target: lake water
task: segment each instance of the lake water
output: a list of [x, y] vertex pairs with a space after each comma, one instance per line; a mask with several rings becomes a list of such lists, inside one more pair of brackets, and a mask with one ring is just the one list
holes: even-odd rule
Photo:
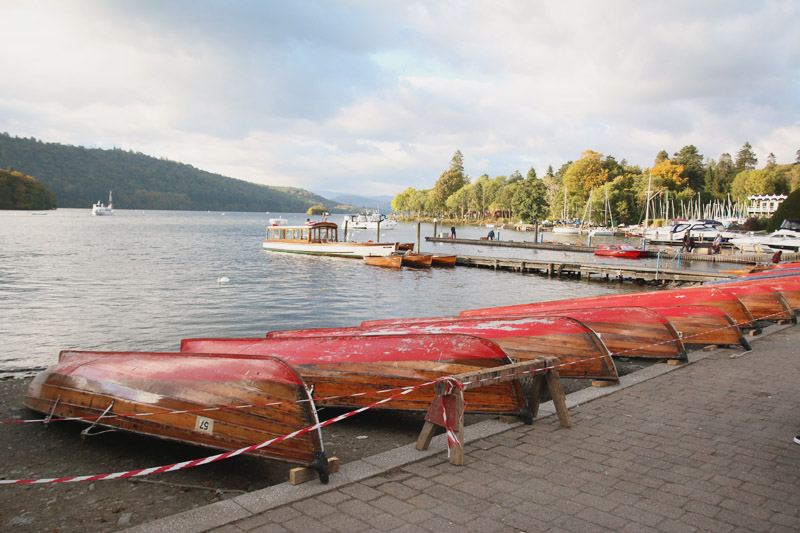
[[[353, 326], [366, 319], [452, 315], [465, 309], [604, 294], [637, 288], [628, 284], [549, 279], [545, 277], [469, 268], [394, 271], [367, 266], [361, 260], [330, 258], [268, 252], [261, 250], [267, 220], [280, 214], [117, 210], [112, 217], [92, 217], [89, 209], [60, 209], [39, 217], [27, 212], [0, 211], [0, 378], [30, 375], [55, 362], [60, 350], [177, 351], [182, 337], [210, 337], [264, 336], [267, 331], [291, 328]], [[565, 259], [565, 253], [462, 245], [425, 243], [424, 237], [433, 235], [433, 224], [420, 225], [422, 251], [473, 255]], [[417, 242], [417, 223], [401, 223], [397, 229], [382, 232], [381, 241]], [[457, 226], [458, 237], [475, 238], [487, 235], [487, 228]], [[532, 234], [501, 230], [502, 240], [533, 240]], [[367, 230], [354, 233], [357, 241], [376, 240], [378, 234]], [[305, 214], [282, 214], [291, 223], [304, 223]], [[594, 256], [579, 253], [581, 262], [591, 262]]]

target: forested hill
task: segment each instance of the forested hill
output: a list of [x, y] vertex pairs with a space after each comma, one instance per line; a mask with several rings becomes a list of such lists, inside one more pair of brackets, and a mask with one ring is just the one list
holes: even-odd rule
[[31, 177], [15, 171], [7, 171], [0, 168], [0, 209], [7, 210], [20, 210], [24, 209], [43, 210], [55, 209], [57, 205], [56, 196]]
[[33, 177], [56, 195], [59, 207], [89, 208], [99, 200], [105, 201], [112, 190], [114, 208], [135, 209], [304, 212], [312, 205], [322, 205], [331, 212], [351, 211], [351, 206], [338, 207], [333, 202], [300, 188], [264, 186], [203, 171], [192, 166], [119, 149], [89, 149], [55, 143], [47, 143], [34, 139], [12, 137], [6, 133], [0, 133], [0, 169], [12, 169]]

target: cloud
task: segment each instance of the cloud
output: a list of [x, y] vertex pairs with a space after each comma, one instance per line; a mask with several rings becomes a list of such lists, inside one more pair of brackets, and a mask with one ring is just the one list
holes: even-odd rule
[[469, 175], [505, 175], [534, 166], [540, 175], [591, 149], [647, 167], [661, 149], [671, 153], [690, 143], [708, 158], [735, 152], [748, 140], [762, 161], [773, 151], [780, 162], [792, 162], [800, 145], [800, 38], [795, 30], [800, 19], [800, 5], [790, 0], [645, 3], [624, 0], [545, 3], [518, 1], [479, 2], [365, 1], [316, 2], [118, 1], [0, 1], [0, 28], [7, 42], [20, 43], [0, 54], [0, 69], [6, 74], [0, 89], [0, 132], [83, 146], [120, 147], [192, 164], [199, 168], [261, 183], [389, 195], [409, 187], [430, 188], [460, 149]]

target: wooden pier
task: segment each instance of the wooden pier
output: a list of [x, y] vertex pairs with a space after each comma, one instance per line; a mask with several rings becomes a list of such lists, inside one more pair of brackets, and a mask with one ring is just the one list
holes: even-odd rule
[[698, 283], [736, 278], [738, 274], [682, 269], [673, 269], [628, 265], [591, 264], [572, 262], [542, 261], [514, 258], [492, 258], [458, 255], [455, 265], [525, 273], [534, 273], [545, 274], [549, 277], [569, 277], [590, 280], [609, 280], [643, 282], [679, 282]]

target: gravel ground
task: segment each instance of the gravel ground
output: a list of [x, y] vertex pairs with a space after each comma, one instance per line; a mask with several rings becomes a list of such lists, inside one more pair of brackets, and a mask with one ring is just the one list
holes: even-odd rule
[[[14, 485], [0, 485], [0, 529], [10, 530], [75, 532], [82, 531], [114, 531], [209, 504], [219, 500], [287, 481], [291, 465], [248, 457], [236, 457], [204, 466], [132, 480]], [[82, 439], [80, 433], [86, 426], [76, 422], [54, 422], [45, 427], [42, 423], [16, 423], [0, 425], [0, 479], [28, 479], [112, 473], [175, 463], [211, 455], [209, 450], [121, 432], [110, 432]], [[389, 411], [368, 411], [322, 429], [328, 457], [338, 457], [343, 464], [415, 442], [424, 421], [422, 413], [397, 413]], [[41, 415], [23, 407], [22, 402], [29, 379], [0, 380], [0, 421], [42, 419]], [[618, 361], [618, 371], [623, 375], [649, 364], [633, 361]], [[561, 381], [567, 394], [589, 385], [589, 380], [566, 380]], [[319, 414], [324, 418], [341, 414], [339, 410], [327, 409]], [[467, 424], [479, 421], [483, 417], [473, 416], [464, 420]]]

